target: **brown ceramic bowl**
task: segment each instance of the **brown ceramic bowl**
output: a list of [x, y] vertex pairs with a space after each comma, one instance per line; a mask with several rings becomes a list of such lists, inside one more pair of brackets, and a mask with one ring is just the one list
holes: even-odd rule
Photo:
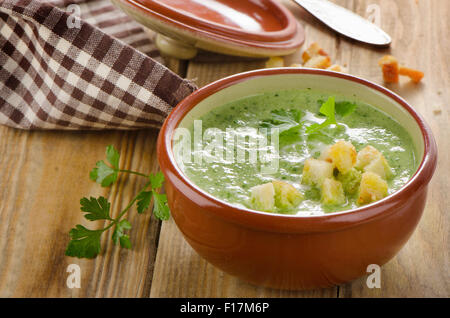
[[290, 11], [276, 1], [272, 0], [254, 0], [250, 1], [220, 0], [205, 1], [195, 0], [112, 0], [116, 5], [138, 22], [166, 37], [162, 42], [158, 37], [156, 43], [160, 50], [169, 55], [177, 56], [183, 48], [188, 52], [186, 57], [178, 56], [180, 58], [191, 58], [195, 56], [197, 48], [218, 53], [242, 56], [258, 57], [277, 56], [291, 54], [303, 44], [305, 37], [304, 31]]
[[[408, 240], [419, 221], [425, 206], [428, 185], [436, 168], [437, 150], [431, 130], [418, 113], [404, 100], [394, 93], [374, 83], [346, 74], [314, 69], [283, 68], [253, 71], [239, 74], [217, 81], [198, 90], [180, 102], [164, 123], [158, 139], [158, 159], [166, 180], [165, 186], [172, 215], [178, 227], [188, 242], [201, 256], [220, 269], [254, 284], [283, 289], [307, 289], [327, 287], [349, 281], [365, 274], [369, 264], [382, 265], [392, 258]], [[410, 133], [415, 145], [419, 163], [416, 173], [400, 190], [379, 201], [357, 209], [318, 216], [297, 216], [272, 214], [236, 207], [217, 199], [195, 186], [184, 174], [175, 161], [172, 146], [172, 136], [177, 127], [189, 126], [192, 121], [213, 108], [239, 98], [263, 92], [294, 88], [304, 89], [309, 87], [327, 92], [353, 96], [382, 110], [397, 120]]]

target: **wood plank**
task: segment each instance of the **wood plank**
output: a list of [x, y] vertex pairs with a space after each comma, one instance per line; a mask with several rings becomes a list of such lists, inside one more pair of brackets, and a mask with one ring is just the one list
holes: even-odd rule
[[[156, 253], [156, 243], [159, 232], [159, 222], [148, 214], [137, 216], [135, 209], [130, 213], [129, 220], [133, 226], [131, 237], [134, 247], [132, 251], [124, 251], [111, 245], [110, 232], [102, 238], [103, 254], [94, 260], [82, 260], [63, 256], [69, 239], [68, 232], [75, 224], [80, 223], [95, 228], [92, 223], [84, 220], [79, 209], [80, 197], [104, 195], [112, 204], [112, 210], [116, 213], [125, 206], [145, 182], [137, 177], [121, 177], [116, 185], [109, 189], [104, 189], [90, 180], [88, 174], [96, 161], [103, 158], [106, 145], [113, 144], [119, 149], [122, 156], [121, 163], [123, 167], [145, 171], [158, 171], [155, 156], [156, 131], [122, 132], [28, 132], [1, 127], [0, 132], [0, 164], [2, 171], [0, 178], [0, 246], [2, 250], [0, 257], [0, 297], [64, 297], [145, 296], [149, 294], [154, 260]], [[67, 267], [71, 263], [81, 266], [81, 289], [70, 289], [66, 287]]]
[[[449, 238], [448, 234], [450, 230], [449, 223], [448, 209], [445, 203], [450, 190], [448, 169], [450, 165], [449, 151], [450, 145], [448, 101], [450, 97], [448, 90], [450, 79], [448, 74], [450, 57], [450, 42], [446, 34], [450, 27], [450, 23], [447, 18], [450, 13], [450, 2], [440, 1], [431, 5], [425, 1], [377, 1], [358, 1], [357, 13], [363, 14], [365, 6], [370, 3], [381, 3], [382, 27], [395, 38], [389, 51], [407, 66], [416, 67], [426, 73], [422, 84], [416, 85], [404, 79], [397, 85], [387, 86], [410, 102], [423, 116], [432, 129], [438, 145], [439, 152], [438, 167], [430, 186], [428, 200], [424, 214], [414, 234], [399, 254], [381, 269], [381, 289], [369, 289], [366, 285], [366, 278], [359, 279], [342, 287], [339, 295], [343, 297], [448, 297], [450, 293]], [[379, 71], [374, 64], [381, 54], [364, 52], [366, 53], [352, 55], [350, 65], [372, 65], [368, 70], [362, 71], [368, 79], [381, 83]], [[441, 110], [440, 115], [433, 112], [437, 110]]]

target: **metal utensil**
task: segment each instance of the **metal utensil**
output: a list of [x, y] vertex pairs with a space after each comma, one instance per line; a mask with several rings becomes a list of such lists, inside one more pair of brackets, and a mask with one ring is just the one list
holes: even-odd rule
[[391, 37], [379, 27], [358, 15], [347, 9], [326, 0], [293, 0], [295, 2], [335, 31], [355, 40], [377, 46], [388, 46], [391, 42]]

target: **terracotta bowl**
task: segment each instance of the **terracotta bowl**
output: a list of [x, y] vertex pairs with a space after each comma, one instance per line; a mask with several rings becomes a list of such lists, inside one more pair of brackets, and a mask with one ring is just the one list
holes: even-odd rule
[[[246, 72], [219, 80], [198, 90], [179, 103], [164, 123], [158, 139], [158, 159], [166, 180], [165, 186], [173, 219], [189, 244], [205, 259], [222, 270], [254, 284], [283, 289], [308, 289], [331, 286], [349, 281], [366, 274], [367, 267], [371, 264], [382, 265], [392, 258], [408, 240], [419, 221], [425, 206], [428, 185], [436, 168], [437, 150], [431, 130], [418, 113], [404, 100], [394, 93], [376, 84], [350, 75], [315, 69], [282, 68]], [[304, 89], [308, 87], [326, 92], [353, 96], [380, 109], [394, 118], [408, 131], [414, 142], [420, 163], [415, 174], [400, 190], [377, 202], [354, 210], [309, 217], [271, 214], [236, 207], [213, 197], [193, 184], [180, 169], [175, 160], [172, 147], [172, 137], [176, 128], [190, 126], [194, 120], [214, 108], [239, 98], [264, 92], [295, 88]]]

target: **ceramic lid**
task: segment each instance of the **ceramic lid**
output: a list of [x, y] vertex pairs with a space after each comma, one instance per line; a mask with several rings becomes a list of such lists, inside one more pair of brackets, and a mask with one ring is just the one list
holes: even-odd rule
[[302, 45], [304, 41], [304, 31], [290, 12], [274, 0], [158, 0], [112, 0], [139, 22], [153, 29], [160, 34], [189, 46], [226, 54], [248, 56], [269, 56], [290, 54]]

